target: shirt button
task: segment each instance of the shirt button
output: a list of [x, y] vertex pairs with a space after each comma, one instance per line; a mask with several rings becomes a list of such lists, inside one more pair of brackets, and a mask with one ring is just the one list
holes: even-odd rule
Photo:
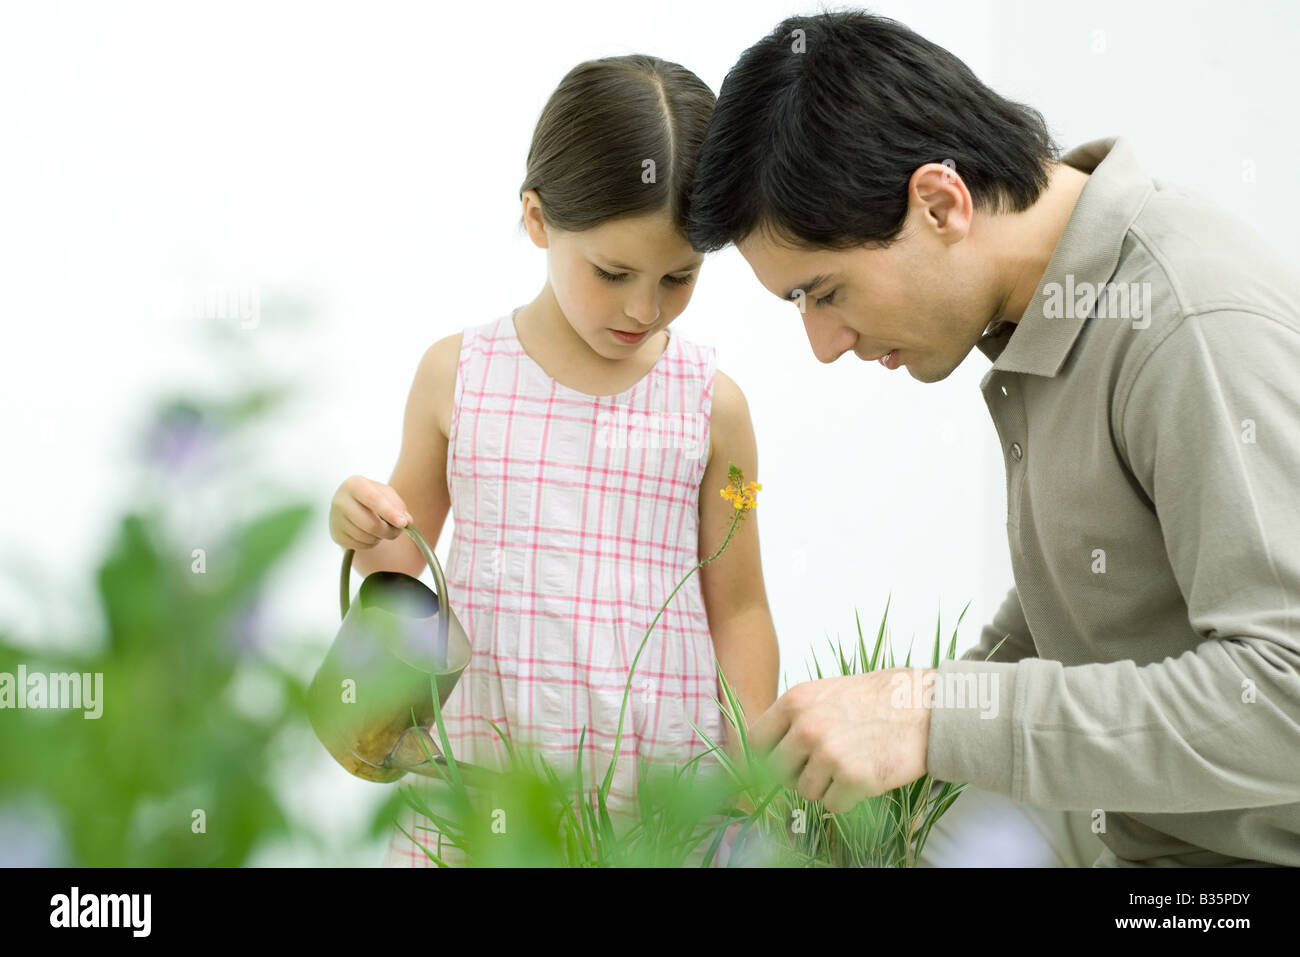
[[1020, 461], [1023, 457], [1023, 451], [1019, 443], [1012, 443], [1010, 450], [1012, 456], [1016, 461]]

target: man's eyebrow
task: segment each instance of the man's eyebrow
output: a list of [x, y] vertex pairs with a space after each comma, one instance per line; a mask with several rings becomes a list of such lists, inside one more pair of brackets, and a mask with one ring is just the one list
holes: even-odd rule
[[[669, 272], [681, 272], [694, 269], [702, 266], [703, 259], [698, 259]], [[609, 265], [614, 268], [636, 273], [638, 270], [634, 268], [615, 261], [609, 260]]]
[[785, 293], [782, 299], [788, 301], [794, 299], [796, 293], [801, 290], [807, 295], [812, 293], [815, 289], [830, 279], [830, 274], [820, 274], [805, 282], [797, 285], [793, 287]]

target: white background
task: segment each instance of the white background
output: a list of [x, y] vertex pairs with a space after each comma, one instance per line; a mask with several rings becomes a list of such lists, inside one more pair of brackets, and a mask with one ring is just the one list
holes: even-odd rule
[[[556, 82], [579, 60], [634, 51], [684, 63], [716, 90], [736, 57], [786, 16], [816, 7], [756, 1], [663, 3], [498, 3], [450, 15], [442, 3], [4, 3], [0, 9], [0, 313], [3, 319], [0, 624], [21, 636], [56, 631], [70, 640], [97, 630], [89, 573], [132, 486], [125, 463], [148, 400], [176, 385], [230, 386], [200, 347], [194, 319], [155, 314], [165, 289], [240, 284], [307, 300], [317, 321], [305, 331], [279, 328], [268, 310], [248, 343], [312, 392], [270, 440], [266, 462], [281, 482], [320, 504], [320, 521], [268, 595], [268, 630], [318, 634], [322, 653], [335, 631], [338, 548], [329, 540], [324, 517], [333, 489], [352, 472], [387, 481], [397, 453], [403, 406], [418, 358], [432, 341], [533, 299], [544, 281], [544, 254], [517, 231], [519, 185], [535, 120]], [[720, 364], [747, 392], [758, 436], [762, 490], [759, 511], [766, 581], [788, 680], [802, 680], [810, 651], [852, 633], [855, 607], [872, 631], [891, 592], [893, 639], [900, 662], [912, 638], [926, 655], [941, 611], [946, 639], [958, 611], [972, 602], [957, 653], [973, 643], [1010, 584], [1002, 457], [977, 385], [989, 362], [977, 351], [946, 381], [928, 386], [848, 355], [828, 367], [812, 357], [796, 310], [765, 292], [733, 249], [711, 256], [677, 332], [718, 347]], [[1282, 2], [1057, 4], [928, 0], [875, 5], [951, 51], [1000, 92], [1038, 107], [1064, 148], [1109, 135], [1127, 135], [1148, 172], [1195, 189], [1243, 217], [1297, 261], [1294, 96], [1300, 9]], [[284, 784], [311, 813], [347, 816], [379, 794], [325, 762]], [[59, 601], [37, 600], [24, 583], [35, 578]], [[295, 860], [289, 847], [270, 860]]]

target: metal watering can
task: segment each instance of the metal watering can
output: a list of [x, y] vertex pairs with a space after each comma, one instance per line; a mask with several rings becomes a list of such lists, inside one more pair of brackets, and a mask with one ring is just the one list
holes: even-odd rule
[[[348, 602], [353, 549], [344, 552], [340, 588], [342, 626], [308, 689], [307, 708], [312, 728], [332, 756], [350, 773], [366, 780], [388, 784], [409, 772], [445, 779], [446, 760], [425, 728], [435, 720], [432, 685], [436, 685], [439, 707], [443, 706], [472, 657], [467, 634], [450, 606], [443, 569], [424, 537], [410, 524], [405, 527], [434, 575], [436, 593], [417, 579], [396, 571], [376, 571], [364, 578], [355, 603]], [[469, 780], [493, 772], [456, 762]]]

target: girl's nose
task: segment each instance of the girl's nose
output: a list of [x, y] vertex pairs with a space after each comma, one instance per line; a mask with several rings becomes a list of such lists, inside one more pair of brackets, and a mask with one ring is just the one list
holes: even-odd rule
[[626, 314], [641, 325], [651, 325], [660, 318], [660, 310], [657, 292], [652, 292], [648, 294], [639, 294], [632, 297], [625, 309]]

